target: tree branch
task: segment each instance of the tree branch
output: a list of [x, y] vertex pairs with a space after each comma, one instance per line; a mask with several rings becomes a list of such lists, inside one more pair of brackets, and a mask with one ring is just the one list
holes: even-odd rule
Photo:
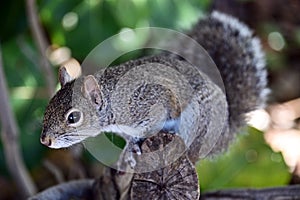
[[67, 183], [60, 184], [56, 186], [54, 186], [42, 192], [35, 195], [28, 199], [29, 200], [42, 200], [63, 199], [92, 199], [92, 194], [93, 194], [92, 190], [93, 180], [85, 179], [77, 181], [71, 181]]
[[54, 73], [48, 60], [46, 54], [46, 50], [49, 45], [44, 34], [40, 24], [38, 15], [37, 10], [35, 6], [35, 0], [26, 0], [26, 7], [29, 24], [33, 37], [41, 55], [40, 58], [40, 63], [43, 74], [46, 81], [48, 93], [50, 98], [54, 94], [55, 90], [55, 82], [56, 84]]
[[[48, 189], [30, 198], [29, 200], [68, 199], [119, 199], [116, 194], [115, 188], [111, 184], [113, 177], [109, 176], [110, 180], [98, 181], [101, 179], [93, 180], [89, 180], [85, 179], [78, 181], [72, 181], [55, 186]], [[276, 187], [271, 188], [257, 189], [251, 189], [247, 188], [239, 189], [222, 190], [204, 193], [200, 195], [200, 200], [236, 200], [240, 199], [247, 200], [260, 200], [299, 199], [300, 193], [300, 185], [296, 185], [292, 186]], [[138, 199], [144, 199], [151, 194], [155, 194], [158, 190], [150, 192], [147, 191], [148, 187], [144, 187], [145, 191], [143, 197]], [[99, 195], [99, 192], [105, 196], [95, 196], [94, 197], [95, 193]], [[100, 188], [104, 189], [106, 190], [96, 191]], [[191, 199], [197, 199], [193, 198], [188, 198]]]
[[18, 135], [18, 130], [16, 122], [13, 114], [9, 104], [8, 91], [7, 92], [6, 80], [4, 74], [2, 59], [2, 55], [1, 46], [0, 47], [0, 111], [1, 109], [0, 116], [0, 120], [2, 127], [1, 136], [3, 144], [6, 163], [11, 175], [18, 187], [21, 192], [22, 196], [26, 197], [36, 193], [36, 188], [30, 177], [24, 164], [22, 156], [19, 148]]

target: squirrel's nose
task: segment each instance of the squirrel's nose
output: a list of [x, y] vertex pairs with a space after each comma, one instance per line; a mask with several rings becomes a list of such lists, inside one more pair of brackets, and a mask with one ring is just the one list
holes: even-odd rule
[[44, 133], [42, 133], [40, 138], [40, 142], [44, 145], [46, 146], [50, 146], [52, 142], [50, 137], [48, 136]]

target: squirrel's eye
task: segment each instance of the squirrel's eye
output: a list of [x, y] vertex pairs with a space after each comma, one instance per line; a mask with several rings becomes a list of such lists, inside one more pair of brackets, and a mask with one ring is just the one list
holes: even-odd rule
[[76, 126], [75, 127], [80, 125], [83, 120], [82, 112], [76, 109], [77, 110], [73, 109], [71, 111], [70, 110], [66, 116], [66, 120], [68, 125], [72, 126]]
[[68, 115], [68, 119], [67, 119], [69, 124], [77, 123], [80, 119], [81, 115], [81, 113], [79, 111], [75, 111], [73, 112]]

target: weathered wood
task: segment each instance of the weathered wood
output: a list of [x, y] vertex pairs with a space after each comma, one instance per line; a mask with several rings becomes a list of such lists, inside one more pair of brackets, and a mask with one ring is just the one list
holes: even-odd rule
[[[157, 135], [151, 137], [144, 141], [142, 145], [142, 154], [149, 153], [155, 154], [151, 158], [156, 158], [156, 160], [148, 160], [147, 165], [152, 165], [154, 162], [162, 167], [153, 171], [142, 173], [136, 173], [133, 178], [131, 192], [131, 199], [140, 200], [144, 200], [146, 195], [148, 199], [175, 199], [179, 200], [192, 199], [198, 199], [200, 194], [197, 174], [195, 168], [186, 155], [184, 142], [176, 135], [161, 132]], [[168, 147], [168, 152], [163, 150]]]

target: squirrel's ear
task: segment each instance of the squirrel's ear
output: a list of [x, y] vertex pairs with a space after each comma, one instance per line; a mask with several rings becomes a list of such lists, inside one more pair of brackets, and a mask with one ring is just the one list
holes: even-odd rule
[[63, 66], [59, 68], [59, 72], [58, 76], [59, 74], [58, 78], [59, 76], [59, 81], [61, 85], [62, 88], [66, 83], [67, 83], [73, 80], [74, 78], [71, 77], [69, 73], [68, 73], [66, 68]]
[[85, 77], [84, 76], [82, 91], [84, 97], [90, 99], [98, 108], [101, 104], [101, 92], [100, 87], [97, 81], [93, 75], [89, 75]]
[[81, 69], [81, 67], [79, 63], [76, 59], [72, 58], [62, 64], [64, 65], [60, 67], [59, 72], [59, 79], [61, 86], [63, 86], [67, 83], [77, 78], [82, 74]]

